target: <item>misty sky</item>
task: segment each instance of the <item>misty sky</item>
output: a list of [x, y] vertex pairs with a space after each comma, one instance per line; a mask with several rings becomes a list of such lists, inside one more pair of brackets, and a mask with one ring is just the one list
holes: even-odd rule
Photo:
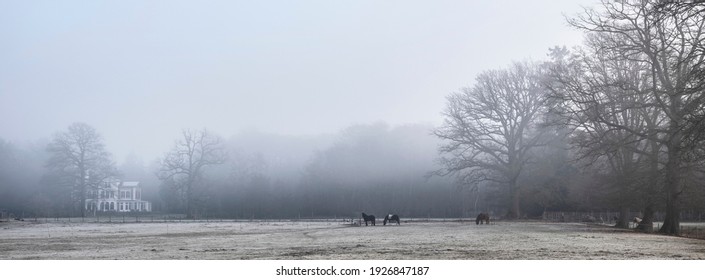
[[548, 48], [555, 45], [577, 46], [581, 40], [580, 33], [567, 27], [563, 14], [574, 15], [595, 1], [328, 1], [0, 1], [0, 137], [17, 143], [47, 138], [77, 120], [93, 126], [104, 136], [109, 150], [121, 161], [131, 152], [149, 161], [169, 149], [183, 128], [207, 128], [227, 138], [245, 128], [281, 134], [306, 135], [337, 132], [350, 125], [383, 121], [393, 125], [411, 123], [440, 124], [446, 94], [473, 83], [475, 75], [484, 70], [505, 67], [513, 60], [544, 59]]

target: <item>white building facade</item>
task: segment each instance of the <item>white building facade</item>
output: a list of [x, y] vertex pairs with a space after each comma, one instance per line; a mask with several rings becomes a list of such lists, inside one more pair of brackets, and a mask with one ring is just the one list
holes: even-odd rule
[[122, 181], [115, 179], [110, 179], [103, 182], [99, 188], [88, 191], [87, 198], [85, 204], [86, 210], [93, 213], [100, 212], [152, 212], [152, 206], [150, 202], [142, 199], [142, 189], [139, 182], [129, 181]]

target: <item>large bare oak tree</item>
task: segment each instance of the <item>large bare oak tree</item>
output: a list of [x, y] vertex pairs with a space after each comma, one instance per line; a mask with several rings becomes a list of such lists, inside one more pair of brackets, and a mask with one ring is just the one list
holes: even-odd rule
[[523, 169], [530, 159], [530, 150], [541, 145], [541, 130], [537, 124], [540, 117], [546, 109], [545, 103], [546, 97], [544, 88], [541, 84], [539, 69], [536, 65], [525, 63], [515, 63], [507, 70], [486, 71], [478, 76], [474, 87], [466, 88], [447, 97], [448, 103], [444, 113], [445, 119], [443, 125], [433, 132], [445, 142], [440, 148], [442, 169], [435, 173], [441, 175], [456, 175], [461, 183], [475, 189], [480, 183], [495, 183], [507, 188], [511, 203], [508, 216], [515, 218], [520, 217], [521, 186], [517, 183]]

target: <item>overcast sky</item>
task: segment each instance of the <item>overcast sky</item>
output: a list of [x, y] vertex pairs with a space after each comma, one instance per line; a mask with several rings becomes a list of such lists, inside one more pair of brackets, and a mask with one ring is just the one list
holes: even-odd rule
[[560, 1], [400, 1], [10, 1], [0, 0], [0, 138], [20, 143], [45, 138], [77, 121], [88, 123], [102, 134], [110, 151], [121, 161], [131, 152], [150, 160], [168, 150], [182, 128], [207, 128], [227, 138], [245, 128], [280, 134], [307, 135], [336, 132], [350, 125], [383, 121], [393, 125], [411, 123], [440, 124], [446, 95], [462, 87], [472, 85], [475, 75], [484, 70], [505, 67], [513, 60], [544, 59], [548, 48], [555, 45], [573, 46], [581, 42], [581, 34], [567, 26], [563, 15], [573, 15], [595, 2], [586, 0]]

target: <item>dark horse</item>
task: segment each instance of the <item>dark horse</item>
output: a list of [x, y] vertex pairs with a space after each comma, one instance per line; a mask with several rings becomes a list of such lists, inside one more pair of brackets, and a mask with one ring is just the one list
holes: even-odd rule
[[385, 216], [383, 223], [383, 225], [387, 225], [386, 224], [389, 220], [391, 225], [391, 221], [396, 221], [399, 226], [400, 224], [400, 220], [398, 216], [399, 215], [393, 214], [389, 214]]
[[368, 225], [368, 221], [372, 223], [373, 227], [375, 224], [375, 220], [376, 220], [374, 215], [366, 215], [363, 211], [362, 216], [365, 222], [366, 227]]
[[490, 224], [490, 219], [488, 214], [486, 213], [481, 213], [477, 216], [476, 220], [476, 224], [484, 224], [482, 223]]

